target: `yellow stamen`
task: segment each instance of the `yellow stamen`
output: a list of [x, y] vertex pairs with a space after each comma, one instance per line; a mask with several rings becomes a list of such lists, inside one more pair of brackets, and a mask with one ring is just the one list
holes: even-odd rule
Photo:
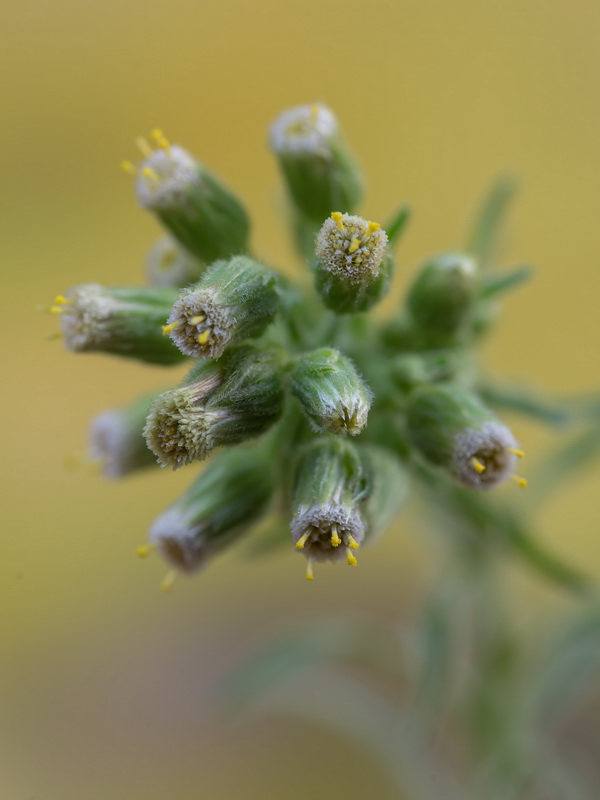
[[312, 563], [309, 559], [307, 562], [306, 575], [305, 573], [306, 580], [310, 581], [314, 581], [314, 576], [312, 568]]
[[341, 538], [339, 537], [338, 532], [335, 526], [332, 527], [331, 543], [333, 547], [338, 547], [342, 542]]
[[342, 232], [344, 231], [343, 217], [342, 213], [338, 212], [332, 212], [331, 217], [336, 223], [339, 231]]
[[148, 166], [145, 166], [142, 171], [144, 176], [156, 183], [160, 182], [160, 179], [158, 175], [155, 170]]
[[73, 302], [62, 295], [57, 295], [54, 300], [54, 303], [60, 305], [69, 305]]
[[347, 548], [346, 550], [347, 560], [347, 564], [351, 566], [356, 566], [357, 564], [357, 560], [350, 549], [351, 548]]
[[484, 464], [476, 458], [474, 456], [471, 460], [471, 462], [474, 468], [478, 474], [480, 474], [484, 472], [486, 468]]
[[205, 320], [205, 316], [197, 315], [199, 316], [195, 316], [188, 319], [188, 323], [193, 326], [195, 326], [201, 323]]
[[181, 320], [177, 320], [173, 322], [162, 326], [161, 325], [163, 335], [168, 335], [174, 330], [181, 325]]
[[369, 235], [379, 230], [380, 230], [381, 226], [379, 223], [373, 222], [369, 222], [368, 227], [368, 235]]
[[58, 315], [65, 313], [69, 313], [67, 309], [65, 309], [61, 306], [60, 306], [55, 305], [48, 308], [49, 313], [53, 314]]
[[314, 125], [317, 122], [319, 113], [319, 106], [315, 104], [313, 105], [312, 105], [310, 109], [311, 117], [311, 121]]
[[525, 456], [525, 452], [522, 450], [517, 448], [509, 447], [506, 450], [521, 459]]
[[121, 161], [121, 168], [127, 173], [133, 176], [137, 176], [137, 169], [133, 163], [127, 160]]
[[527, 488], [528, 483], [526, 479], [522, 477], [516, 475], [512, 475], [511, 477], [513, 481], [517, 483], [521, 488]]
[[170, 148], [170, 142], [165, 136], [162, 130], [157, 128], [152, 131], [152, 137], [160, 148], [168, 152]]
[[149, 158], [152, 156], [153, 152], [152, 148], [148, 142], [145, 138], [140, 136], [136, 140], [136, 144], [142, 153], [145, 158]]
[[300, 550], [304, 549], [305, 544], [309, 537], [309, 532], [307, 532], [300, 537], [296, 543], [296, 549]]
[[359, 247], [360, 243], [359, 239], [355, 237], [352, 240], [349, 248], [348, 251], [350, 254], [355, 252]]
[[156, 549], [156, 545], [150, 544], [148, 545], [141, 545], [136, 548], [136, 554], [141, 558], [146, 558], [150, 553]]
[[166, 576], [161, 583], [160, 587], [163, 592], [170, 592], [173, 586], [173, 584], [177, 576], [176, 570], [171, 570]]
[[351, 536], [353, 535], [348, 534], [346, 538], [348, 543], [349, 547], [355, 550], [359, 548], [359, 543]]
[[207, 342], [210, 336], [210, 329], [206, 329], [206, 330], [199, 334], [197, 338], [197, 340], [200, 345], [205, 345]]

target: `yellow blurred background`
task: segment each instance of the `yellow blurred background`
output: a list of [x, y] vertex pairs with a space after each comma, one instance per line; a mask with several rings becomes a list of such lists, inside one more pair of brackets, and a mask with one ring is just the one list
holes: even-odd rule
[[[401, 201], [411, 202], [415, 214], [401, 249], [401, 284], [421, 257], [463, 244], [470, 214], [490, 181], [503, 170], [517, 176], [521, 189], [511, 222], [507, 263], [535, 263], [537, 280], [508, 300], [497, 332], [486, 348], [486, 358], [497, 374], [542, 385], [557, 394], [583, 392], [600, 386], [598, 306], [600, 291], [598, 203], [600, 115], [598, 108], [600, 5], [592, 0], [358, 0], [143, 2], [138, 0], [3, 2], [0, 77], [3, 109], [1, 163], [3, 382], [2, 534], [0, 548], [0, 799], [5, 800], [123, 800], [203, 797], [218, 800], [393, 797], [377, 766], [354, 746], [306, 724], [289, 725], [263, 712], [230, 725], [219, 720], [214, 686], [223, 671], [276, 632], [335, 610], [395, 616], [430, 568], [421, 545], [423, 521], [410, 517], [362, 560], [358, 571], [326, 570], [313, 585], [304, 582], [299, 561], [289, 552], [248, 564], [233, 553], [191, 582], [181, 580], [167, 597], [157, 589], [165, 568], [157, 559], [139, 563], [133, 554], [152, 520], [189, 484], [192, 471], [151, 473], [112, 485], [82, 469], [66, 470], [65, 458], [84, 452], [89, 418], [149, 388], [161, 388], [178, 374], [95, 356], [73, 356], [43, 337], [57, 329], [57, 321], [34, 310], [74, 284], [93, 280], [110, 284], [142, 281], [142, 258], [159, 231], [156, 223], [136, 206], [129, 178], [117, 167], [122, 159], [135, 157], [133, 138], [157, 125], [192, 151], [237, 191], [252, 211], [255, 249], [269, 262], [286, 266], [294, 261], [280, 213], [281, 190], [275, 165], [266, 147], [266, 128], [280, 110], [299, 103], [322, 101], [334, 108], [369, 180], [365, 214], [379, 220]], [[542, 540], [573, 563], [599, 576], [598, 469], [557, 496], [537, 520]], [[516, 570], [524, 616], [566, 606], [560, 596], [534, 587]], [[515, 432], [534, 459], [550, 437], [518, 419]]]

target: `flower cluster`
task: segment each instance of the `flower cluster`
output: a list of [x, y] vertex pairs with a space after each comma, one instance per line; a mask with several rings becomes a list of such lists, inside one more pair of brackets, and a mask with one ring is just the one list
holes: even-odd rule
[[387, 293], [394, 270], [394, 251], [409, 214], [403, 207], [383, 225], [357, 215], [364, 182], [331, 110], [315, 104], [286, 111], [273, 124], [270, 141], [285, 183], [291, 229], [308, 268], [295, 280], [272, 271], [249, 247], [249, 218], [241, 201], [186, 150], [170, 143], [159, 129], [153, 132], [154, 145], [141, 138], [142, 164], [122, 164], [134, 177], [138, 203], [154, 214], [166, 230], [147, 258], [145, 287], [104, 287], [94, 283], [77, 286], [58, 296], [50, 310], [59, 316], [66, 348], [75, 352], [104, 352], [164, 366], [194, 359], [184, 383], [99, 416], [91, 426], [92, 451], [108, 477], [118, 477], [156, 464], [174, 469], [211, 458], [187, 491], [152, 525], [149, 545], [139, 548], [141, 556], [154, 546], [175, 571], [191, 574], [247, 533], [272, 510], [288, 515], [290, 549], [307, 557], [306, 578], [313, 580], [313, 562], [342, 561], [356, 567], [357, 552], [382, 532], [404, 503], [412, 480], [457, 484], [475, 492], [494, 488], [509, 478], [526, 485], [513, 471], [522, 452], [512, 433], [478, 395], [474, 347], [489, 326], [496, 294], [511, 282], [490, 278], [473, 253], [446, 253], [427, 260], [417, 272], [399, 308], [387, 319], [365, 316]]

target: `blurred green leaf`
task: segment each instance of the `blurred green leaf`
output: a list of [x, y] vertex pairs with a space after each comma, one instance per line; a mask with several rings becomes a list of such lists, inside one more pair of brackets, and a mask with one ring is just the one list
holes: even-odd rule
[[494, 274], [489, 274], [484, 276], [480, 293], [480, 298], [488, 300], [515, 288], [527, 281], [533, 276], [533, 268], [528, 265], [523, 265], [515, 268], [511, 271]]
[[329, 619], [294, 631], [269, 644], [251, 658], [235, 668], [222, 684], [222, 692], [225, 703], [233, 708], [242, 706], [273, 690], [275, 686], [282, 684], [299, 674], [323, 664], [333, 661], [349, 661], [365, 663], [371, 668], [376, 668], [399, 677], [402, 673], [403, 657], [401, 643], [386, 627], [375, 624], [370, 620]]
[[412, 212], [411, 208], [406, 205], [402, 206], [394, 213], [383, 227], [387, 234], [389, 241], [392, 246], [396, 245], [399, 241], [404, 231], [411, 216]]
[[562, 444], [553, 452], [544, 458], [542, 463], [532, 477], [530, 483], [530, 493], [527, 499], [533, 503], [538, 503], [554, 492], [558, 486], [566, 483], [575, 478], [577, 474], [588, 467], [600, 457], [600, 426], [587, 430]]
[[529, 388], [521, 386], [513, 386], [488, 382], [483, 382], [478, 387], [478, 392], [483, 400], [493, 407], [502, 410], [516, 412], [554, 427], [564, 427], [573, 420], [573, 413], [566, 401], [563, 406], [557, 401], [543, 397]]
[[490, 266], [499, 253], [505, 219], [510, 203], [515, 196], [517, 187], [515, 182], [503, 176], [495, 182], [484, 199], [475, 217], [467, 242], [466, 250], [476, 258], [482, 271]]

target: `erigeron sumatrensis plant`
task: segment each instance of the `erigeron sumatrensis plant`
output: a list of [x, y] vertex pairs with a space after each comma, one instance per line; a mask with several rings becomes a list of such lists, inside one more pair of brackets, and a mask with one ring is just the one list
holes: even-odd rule
[[154, 146], [140, 138], [143, 162], [122, 164], [134, 178], [138, 204], [152, 212], [167, 230], [147, 258], [147, 287], [104, 287], [94, 283], [79, 285], [58, 296], [50, 310], [59, 315], [66, 348], [75, 352], [104, 352], [164, 366], [194, 358], [183, 384], [134, 401], [130, 406], [101, 414], [91, 426], [92, 454], [101, 460], [106, 476], [119, 477], [154, 464], [175, 469], [211, 458], [189, 489], [150, 527], [150, 544], [139, 548], [140, 556], [155, 547], [174, 571], [190, 574], [204, 567], [210, 558], [242, 537], [273, 509], [288, 516], [290, 549], [307, 557], [306, 578], [312, 581], [314, 561], [357, 563], [357, 553], [383, 530], [404, 504], [410, 486], [439, 486], [439, 504], [456, 502], [453, 489], [474, 493], [494, 489], [509, 479], [527, 485], [514, 471], [523, 453], [515, 437], [479, 394], [480, 375], [472, 351], [491, 323], [496, 296], [524, 277], [523, 271], [499, 275], [487, 272], [478, 252], [451, 252], [429, 258], [417, 272], [402, 303], [387, 320], [371, 313], [388, 292], [394, 269], [394, 251], [409, 215], [403, 207], [384, 225], [357, 215], [363, 192], [363, 179], [344, 141], [334, 114], [322, 105], [300, 106], [280, 115], [271, 128], [270, 141], [286, 185], [291, 227], [307, 267], [296, 281], [275, 272], [251, 251], [249, 218], [240, 200], [184, 148], [170, 143], [159, 129], [153, 132]]

